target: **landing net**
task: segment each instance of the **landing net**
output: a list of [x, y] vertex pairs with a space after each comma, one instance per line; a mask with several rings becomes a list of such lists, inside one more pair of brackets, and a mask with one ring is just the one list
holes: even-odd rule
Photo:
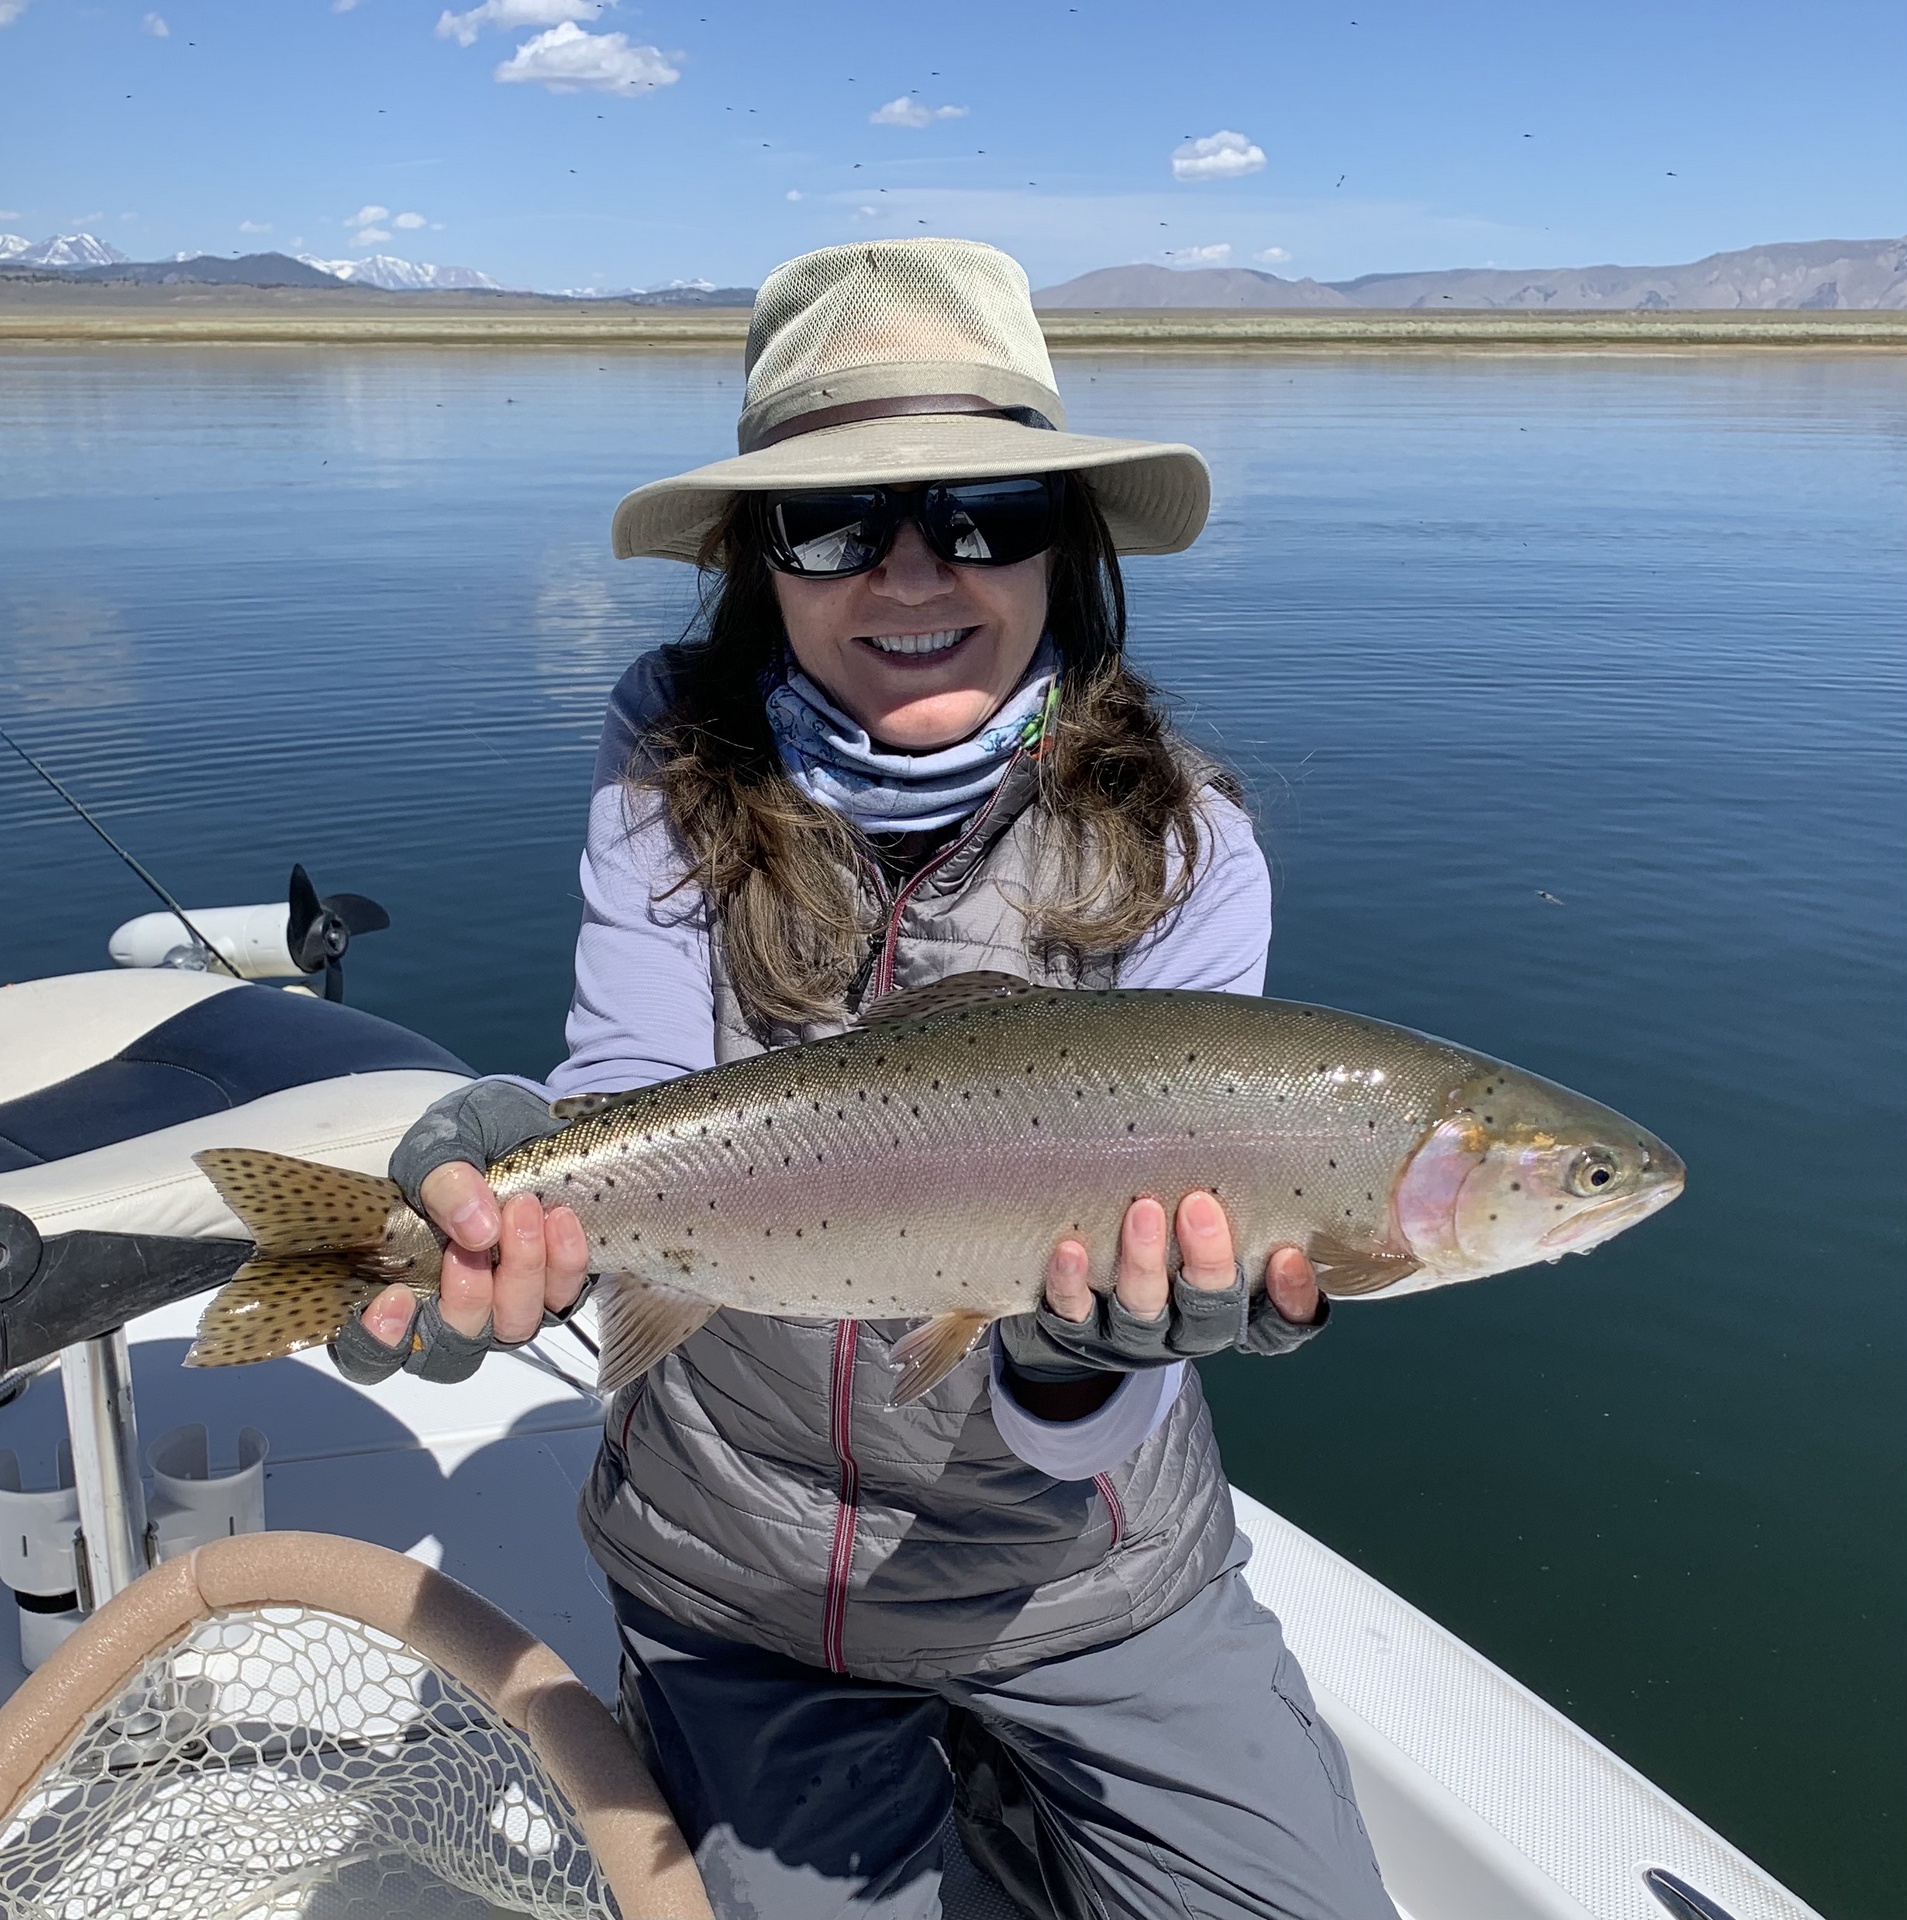
[[489, 1920], [498, 1913], [552, 1920], [617, 1920], [617, 1911], [572, 1810], [523, 1736], [494, 1715], [471, 1690], [398, 1638], [358, 1622], [297, 1606], [215, 1615], [145, 1662], [117, 1697], [95, 1712], [0, 1831], [0, 1920], [392, 1920]]

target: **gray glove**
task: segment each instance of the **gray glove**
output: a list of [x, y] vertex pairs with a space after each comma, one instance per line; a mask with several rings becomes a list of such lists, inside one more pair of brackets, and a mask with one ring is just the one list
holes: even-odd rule
[[[464, 1160], [484, 1169], [526, 1141], [552, 1134], [568, 1123], [553, 1116], [546, 1099], [518, 1085], [502, 1080], [477, 1080], [453, 1091], [429, 1107], [405, 1134], [391, 1155], [390, 1175], [411, 1205], [421, 1212], [420, 1189], [425, 1178], [439, 1166]], [[439, 1384], [455, 1384], [472, 1376], [488, 1352], [507, 1343], [496, 1341], [488, 1325], [473, 1339], [444, 1322], [435, 1293], [422, 1300], [405, 1341], [391, 1349], [375, 1338], [355, 1313], [328, 1345], [333, 1363], [346, 1378], [360, 1384], [377, 1384], [402, 1369]], [[562, 1315], [545, 1313], [544, 1326], [560, 1325], [583, 1303], [588, 1286]]]
[[1329, 1301], [1321, 1296], [1317, 1318], [1306, 1326], [1284, 1320], [1267, 1290], [1252, 1298], [1242, 1267], [1236, 1266], [1232, 1285], [1222, 1290], [1200, 1290], [1174, 1274], [1167, 1309], [1150, 1322], [1133, 1316], [1112, 1292], [1096, 1293], [1094, 1314], [1082, 1323], [1064, 1320], [1043, 1301], [1036, 1312], [1012, 1316], [997, 1323], [1009, 1365], [1024, 1379], [1046, 1382], [1074, 1380], [1102, 1372], [1132, 1372], [1232, 1349], [1273, 1354], [1289, 1351], [1311, 1338], [1329, 1322]]

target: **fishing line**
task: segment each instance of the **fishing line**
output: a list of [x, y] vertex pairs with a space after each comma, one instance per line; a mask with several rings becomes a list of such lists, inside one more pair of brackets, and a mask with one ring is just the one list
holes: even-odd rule
[[161, 884], [52, 773], [0, 727], [0, 738], [71, 807], [169, 909], [208, 957], [235, 979], [245, 978], [193, 924], [180, 904]]

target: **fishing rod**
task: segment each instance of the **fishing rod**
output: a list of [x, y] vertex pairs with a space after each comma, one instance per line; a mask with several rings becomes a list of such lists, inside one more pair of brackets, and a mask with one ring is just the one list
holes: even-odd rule
[[244, 979], [243, 975], [195, 926], [179, 903], [162, 885], [46, 767], [1, 727], [0, 738], [44, 781], [51, 787], [164, 904], [208, 957], [235, 979]]

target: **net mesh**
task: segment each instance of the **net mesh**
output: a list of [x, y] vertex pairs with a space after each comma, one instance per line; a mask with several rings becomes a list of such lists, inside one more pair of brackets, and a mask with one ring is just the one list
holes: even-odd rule
[[359, 1920], [414, 1914], [433, 1920], [485, 1920], [500, 1913], [549, 1920], [616, 1920], [616, 1909], [570, 1808], [522, 1734], [498, 1719], [472, 1691], [398, 1639], [360, 1623], [311, 1609], [286, 1607], [215, 1616], [145, 1663], [113, 1700], [98, 1710], [0, 1831], [0, 1920]]

